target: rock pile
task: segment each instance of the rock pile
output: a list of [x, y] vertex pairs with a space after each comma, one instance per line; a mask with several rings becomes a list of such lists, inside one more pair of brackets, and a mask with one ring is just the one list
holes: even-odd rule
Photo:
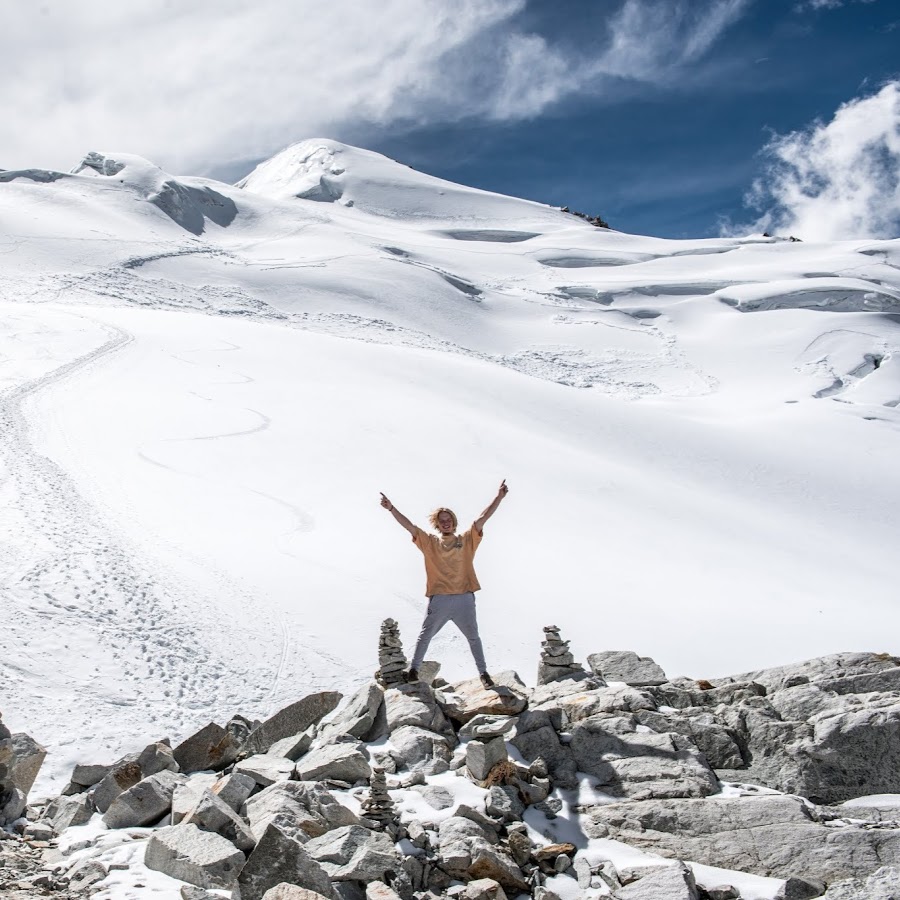
[[[524, 894], [540, 900], [576, 897], [622, 900], [739, 900], [747, 874], [783, 880], [777, 897], [835, 900], [895, 900], [900, 876], [900, 801], [885, 796], [879, 805], [833, 805], [864, 794], [900, 795], [900, 659], [878, 654], [844, 654], [715, 681], [669, 680], [653, 661], [624, 650], [591, 655], [592, 678], [576, 663], [556, 627], [545, 629], [543, 683], [530, 690], [512, 672], [497, 675], [497, 691], [486, 692], [470, 681], [433, 689], [427, 684], [365, 685], [327, 722], [340, 697], [329, 691], [302, 698], [262, 723], [237, 718], [224, 727], [212, 723], [173, 748], [165, 739], [107, 765], [78, 765], [64, 794], [17, 820], [19, 852], [0, 874], [0, 890], [42, 887], [69, 893], [100, 887], [118, 861], [115, 841], [147, 840], [145, 864], [184, 882], [185, 900], [209, 900], [211, 890], [231, 890], [233, 900], [497, 900]], [[36, 745], [0, 730], [0, 776], [34, 780]], [[589, 838], [612, 839], [656, 856], [656, 865], [627, 865], [581, 849]], [[100, 812], [108, 830], [74, 845], [79, 849], [68, 858], [52, 848], [56, 835]], [[406, 668], [395, 624], [388, 620], [382, 632], [379, 675], [389, 676]], [[582, 829], [582, 841], [569, 843], [553, 830], [560, 824]], [[35, 846], [49, 854], [36, 871]], [[731, 883], [722, 883], [722, 870], [736, 871]], [[711, 868], [692, 871], [685, 859]]]
[[379, 668], [375, 676], [377, 681], [384, 686], [390, 686], [405, 683], [405, 672], [408, 666], [399, 632], [399, 626], [395, 620], [389, 618], [384, 620], [381, 626], [378, 649]]
[[561, 639], [559, 633], [560, 629], [556, 626], [545, 626], [543, 630], [545, 636], [541, 646], [541, 657], [538, 669], [537, 684], [542, 685], [565, 679], [574, 679], [579, 680], [587, 678], [588, 674], [580, 663], [575, 662], [573, 654], [569, 651], [569, 642]]
[[369, 782], [369, 792], [362, 804], [362, 813], [364, 817], [374, 823], [375, 828], [395, 834], [399, 823], [395, 805], [388, 791], [387, 782], [383, 768], [375, 767]]

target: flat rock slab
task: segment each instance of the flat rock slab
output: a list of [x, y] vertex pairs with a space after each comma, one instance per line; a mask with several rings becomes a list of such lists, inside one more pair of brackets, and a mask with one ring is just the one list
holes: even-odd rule
[[486, 690], [478, 678], [471, 679], [457, 683], [449, 690], [443, 690], [436, 693], [437, 700], [446, 715], [457, 723], [464, 724], [477, 715], [506, 716], [515, 716], [527, 706], [528, 689], [514, 671], [506, 671], [493, 676], [497, 688]]
[[220, 771], [232, 763], [236, 759], [241, 747], [229, 731], [215, 723], [210, 723], [174, 748], [173, 755], [180, 768], [181, 772], [186, 774], [207, 770]]
[[266, 753], [274, 743], [288, 737], [299, 734], [333, 711], [342, 698], [342, 693], [331, 691], [314, 693], [305, 697], [284, 708], [258, 726], [250, 733], [244, 748], [249, 753]]
[[356, 743], [340, 743], [327, 745], [311, 751], [299, 760], [296, 765], [296, 772], [299, 779], [305, 781], [337, 780], [352, 783], [368, 778], [371, 774], [371, 767], [366, 757]]
[[796, 797], [767, 795], [725, 799], [636, 801], [593, 807], [586, 828], [588, 836], [611, 838], [652, 853], [768, 877], [818, 879], [828, 882], [842, 879], [865, 877], [883, 865], [900, 865], [900, 829], [871, 828], [849, 825], [821, 824], [813, 820], [807, 806]]
[[145, 864], [149, 868], [206, 889], [228, 889], [232, 887], [245, 861], [245, 855], [229, 841], [220, 835], [200, 830], [197, 826], [181, 824], [156, 830], [149, 838], [145, 854]]
[[294, 763], [285, 757], [262, 754], [250, 757], [237, 763], [232, 770], [236, 773], [248, 776], [254, 780], [259, 786], [267, 787], [280, 781], [285, 781], [289, 779], [294, 770]]

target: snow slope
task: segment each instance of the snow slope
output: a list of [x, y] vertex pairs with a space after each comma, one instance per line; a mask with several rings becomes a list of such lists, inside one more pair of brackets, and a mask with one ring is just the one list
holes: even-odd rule
[[[170, 175], [136, 156], [92, 153], [73, 173], [0, 172], [0, 573], [4, 610], [0, 649], [4, 721], [51, 746], [46, 777], [61, 780], [77, 756], [100, 759], [238, 712], [261, 717], [309, 688], [358, 685], [374, 669], [378, 622], [397, 617], [410, 651], [424, 608], [421, 560], [406, 535], [377, 504], [380, 490], [416, 522], [441, 503], [471, 522], [506, 476], [512, 489], [479, 550], [480, 616], [490, 664], [533, 677], [543, 624], [559, 624], [579, 658], [597, 650], [629, 648], [655, 657], [671, 675], [710, 677], [841, 650], [897, 650], [896, 559], [900, 491], [895, 473], [900, 435], [900, 241], [803, 244], [764, 238], [669, 241], [600, 230], [558, 210], [433, 179], [368, 151], [318, 139], [289, 147], [235, 186]], [[450, 680], [472, 672], [465, 641], [448, 629], [431, 646]]]

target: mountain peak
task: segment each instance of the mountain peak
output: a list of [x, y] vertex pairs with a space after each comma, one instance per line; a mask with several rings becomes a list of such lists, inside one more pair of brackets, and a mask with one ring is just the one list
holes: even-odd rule
[[386, 218], [420, 220], [462, 220], [501, 227], [509, 226], [511, 220], [537, 225], [572, 225], [571, 219], [556, 209], [545, 205], [461, 185], [423, 173], [379, 153], [324, 138], [313, 138], [295, 143], [258, 165], [254, 171], [237, 183], [237, 187], [278, 200], [302, 199], [343, 205]]

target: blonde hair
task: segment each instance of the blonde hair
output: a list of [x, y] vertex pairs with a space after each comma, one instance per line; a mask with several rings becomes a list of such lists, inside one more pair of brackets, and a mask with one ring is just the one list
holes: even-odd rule
[[458, 522], [456, 514], [451, 509], [444, 507], [439, 507], [432, 512], [429, 516], [429, 521], [434, 529], [440, 531], [438, 516], [443, 513], [449, 514], [452, 519], [454, 532], [458, 527]]

